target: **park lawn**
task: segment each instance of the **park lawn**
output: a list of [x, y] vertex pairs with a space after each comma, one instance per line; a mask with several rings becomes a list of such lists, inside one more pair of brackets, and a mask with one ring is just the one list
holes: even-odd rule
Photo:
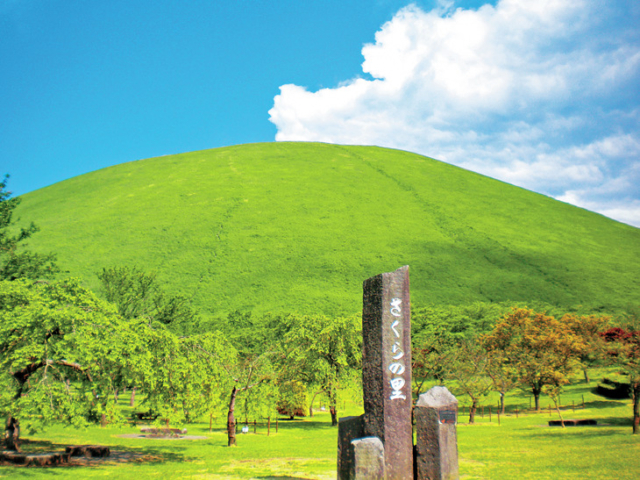
[[[485, 402], [484, 412], [479, 408], [474, 425], [467, 425], [469, 400], [465, 398], [460, 398], [461, 412], [458, 433], [461, 479], [591, 479], [602, 478], [635, 479], [640, 477], [640, 435], [632, 436], [631, 431], [632, 406], [630, 400], [608, 400], [590, 392], [603, 376], [615, 377], [611, 368], [592, 370], [592, 382], [587, 384], [576, 376], [561, 396], [561, 412], [564, 419], [597, 419], [598, 426], [570, 427], [548, 427], [548, 421], [560, 419], [549, 397], [541, 396], [540, 403], [543, 410], [539, 413], [531, 410], [532, 396], [519, 391], [513, 393], [506, 398], [507, 415], [501, 416], [499, 425], [497, 415], [498, 393], [492, 393]], [[493, 414], [489, 420], [489, 405]]]
[[78, 430], [57, 426], [28, 439], [47, 441], [61, 445], [50, 450], [63, 451], [66, 444], [95, 444], [108, 445], [114, 450], [142, 453], [157, 458], [147, 463], [128, 463], [120, 465], [106, 465], [98, 467], [61, 467], [46, 469], [0, 467], [0, 478], [38, 478], [53, 475], [57, 478], [64, 479], [112, 477], [122, 479], [167, 478], [198, 478], [207, 479], [252, 478], [275, 476], [286, 476], [325, 479], [335, 478], [336, 464], [336, 429], [331, 427], [328, 413], [319, 413], [314, 419], [288, 421], [280, 419], [277, 435], [273, 424], [271, 434], [267, 437], [266, 426], [258, 427], [258, 433], [238, 434], [238, 447], [226, 447], [226, 431], [221, 423], [215, 425], [212, 434], [208, 430], [208, 424], [202, 423], [187, 425], [189, 435], [206, 436], [207, 440], [165, 440], [121, 438], [122, 434], [139, 433], [139, 427], [111, 428], [92, 427], [85, 430]]
[[640, 437], [631, 435], [630, 401], [609, 401], [587, 400], [586, 409], [576, 408], [575, 414], [570, 408], [563, 409], [563, 418], [597, 418], [599, 425], [591, 427], [547, 427], [548, 419], [558, 419], [556, 411], [545, 409], [541, 414], [529, 413], [516, 417], [513, 413], [501, 418], [499, 427], [494, 413], [490, 423], [486, 412], [476, 425], [460, 424], [458, 430], [461, 479], [592, 479], [601, 478], [634, 479], [640, 477]]
[[[544, 397], [542, 413], [529, 411], [530, 396], [514, 392], [507, 400], [507, 415], [500, 418], [500, 426], [496, 414], [497, 394], [491, 394], [477, 414], [475, 425], [467, 425], [468, 399], [460, 398], [461, 405], [458, 428], [460, 474], [462, 479], [592, 479], [601, 478], [634, 479], [640, 477], [640, 436], [631, 435], [631, 400], [607, 400], [590, 393], [597, 381], [589, 385], [577, 380], [561, 397], [564, 418], [595, 418], [600, 425], [593, 427], [547, 427], [548, 419], [558, 419], [554, 409], [548, 410], [549, 402]], [[58, 451], [68, 444], [108, 444], [113, 450], [138, 452], [157, 458], [147, 463], [132, 463], [94, 467], [62, 467], [45, 469], [0, 467], [0, 478], [93, 478], [112, 477], [125, 479], [164, 478], [224, 479], [229, 478], [286, 478], [331, 479], [336, 475], [337, 429], [331, 427], [328, 412], [317, 412], [314, 417], [290, 421], [280, 420], [277, 435], [273, 424], [270, 437], [266, 433], [266, 427], [258, 427], [258, 434], [238, 434], [238, 447], [226, 448], [226, 436], [221, 419], [210, 434], [206, 422], [187, 425], [190, 435], [206, 436], [207, 440], [159, 440], [123, 438], [118, 435], [138, 432], [139, 427], [105, 428], [95, 427], [79, 430], [57, 426], [28, 438], [33, 441], [59, 443]], [[362, 406], [347, 402], [343, 415], [356, 415], [362, 413]], [[491, 422], [489, 418], [489, 404], [492, 408]]]

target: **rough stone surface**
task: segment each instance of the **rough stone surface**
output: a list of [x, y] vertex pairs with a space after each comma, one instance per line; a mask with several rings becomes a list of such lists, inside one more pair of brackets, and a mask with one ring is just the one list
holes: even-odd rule
[[458, 466], [457, 435], [456, 430], [458, 404], [457, 400], [446, 388], [437, 386], [420, 396], [415, 408], [414, 413], [416, 424], [417, 441], [415, 449], [415, 480], [427, 479], [432, 480], [459, 479]]
[[353, 449], [351, 442], [356, 439], [360, 438], [364, 436], [363, 420], [363, 416], [344, 417], [339, 419], [338, 428], [338, 480], [346, 480], [350, 478], [354, 465]]
[[352, 467], [350, 478], [354, 480], [383, 480], [386, 478], [385, 473], [385, 462], [384, 447], [381, 441], [378, 437], [367, 437], [351, 441], [354, 461]]
[[108, 457], [110, 454], [110, 449], [108, 446], [94, 445], [77, 445], [75, 446], [69, 446], [65, 448], [65, 454], [68, 456], [99, 457]]
[[33, 454], [22, 454], [11, 452], [5, 452], [0, 453], [0, 463], [29, 466], [36, 466], [38, 467], [60, 465], [68, 462], [68, 457], [63, 454], [59, 453]]
[[411, 418], [411, 340], [409, 280], [409, 267], [405, 266], [393, 272], [380, 274], [365, 281], [363, 287], [363, 362], [364, 432], [366, 436], [378, 437], [384, 445], [387, 478], [391, 480], [400, 479], [405, 480], [413, 478], [413, 448]]

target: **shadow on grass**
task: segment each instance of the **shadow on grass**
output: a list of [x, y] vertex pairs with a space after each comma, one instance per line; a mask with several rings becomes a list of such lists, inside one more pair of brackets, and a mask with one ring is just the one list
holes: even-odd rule
[[588, 429], [580, 427], [566, 427], [564, 430], [560, 427], [549, 427], [542, 431], [530, 433], [528, 436], [533, 438], [536, 437], [544, 437], [548, 439], [550, 432], [556, 432], [559, 434], [563, 434], [563, 437], [557, 437], [560, 438], [564, 438], [564, 435], [568, 435], [581, 438], [590, 437], [606, 437], [615, 435], [619, 435], [619, 432], [605, 426], [595, 426]]
[[542, 429], [528, 432], [528, 436], [535, 437], [546, 437], [553, 432], [576, 435], [582, 437], [603, 437], [615, 435], [619, 435], [621, 432], [613, 427], [627, 427], [631, 428], [632, 424], [632, 420], [625, 417], [610, 417], [608, 418], [598, 419], [598, 425], [588, 426], [566, 426], [564, 429], [560, 426], [539, 425]]
[[631, 415], [628, 417], [607, 417], [602, 419], [602, 423], [606, 426], [606, 425], [615, 426], [620, 426], [631, 427], [633, 424], [633, 419]]
[[20, 438], [20, 446], [23, 452], [28, 454], [32, 453], [36, 453], [49, 452], [60, 448], [60, 446], [55, 444], [50, 441], [46, 440], [34, 440], [26, 438]]
[[[296, 419], [292, 420], [286, 419], [282, 420], [278, 420], [279, 429], [294, 429], [292, 428], [307, 430], [336, 429], [337, 433], [337, 426], [331, 426], [330, 422], [319, 420], [311, 420], [307, 417], [306, 419]], [[272, 432], [274, 429], [274, 425], [272, 422]]]
[[629, 405], [628, 401], [602, 400], [595, 400], [593, 401], [585, 402], [585, 407], [588, 408], [601, 409], [608, 408], [623, 407]]
[[[186, 448], [178, 445], [156, 446], [146, 446], [139, 448], [120, 445], [107, 445], [113, 453], [108, 457], [87, 459], [87, 464], [64, 464], [44, 467], [17, 465], [0, 465], [0, 475], [8, 473], [11, 478], [29, 478], [34, 477], [41, 478], [45, 469], [47, 476], [54, 477], [63, 473], [62, 470], [82, 468], [93, 469], [114, 467], [125, 464], [137, 465], [135, 464], [158, 465], [168, 462], [186, 462], [195, 460], [195, 458], [183, 456], [182, 451]], [[71, 444], [59, 444], [46, 440], [39, 440], [21, 439], [22, 453], [27, 454], [58, 453], [65, 453], [65, 448]], [[74, 457], [77, 461], [82, 461], [82, 458]]]

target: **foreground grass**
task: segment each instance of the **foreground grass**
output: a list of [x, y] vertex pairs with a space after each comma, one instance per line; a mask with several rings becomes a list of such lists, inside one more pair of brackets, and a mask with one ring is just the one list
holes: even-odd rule
[[[548, 428], [548, 419], [557, 419], [557, 412], [549, 409], [545, 398], [543, 413], [528, 411], [529, 397], [523, 394], [508, 397], [508, 415], [500, 417], [500, 425], [495, 411], [498, 396], [492, 396], [485, 401], [484, 417], [480, 408], [475, 425], [466, 425], [468, 408], [462, 397], [458, 429], [458, 440], [461, 479], [592, 479], [601, 478], [634, 479], [640, 477], [640, 436], [631, 436], [630, 401], [607, 400], [592, 394], [589, 385], [580, 382], [568, 388], [562, 398], [564, 418], [596, 418], [599, 425], [595, 427]], [[158, 440], [122, 438], [122, 434], [139, 432], [138, 428], [92, 428], [80, 431], [61, 427], [56, 427], [29, 439], [40, 443], [31, 444], [29, 448], [52, 448], [58, 445], [95, 443], [109, 445], [114, 450], [144, 453], [151, 460], [143, 463], [43, 469], [0, 467], [0, 478], [93, 478], [110, 477], [127, 479], [160, 478], [230, 479], [237, 478], [284, 478], [335, 479], [336, 468], [337, 428], [331, 428], [329, 414], [319, 411], [313, 418], [291, 421], [280, 420], [278, 434], [273, 426], [269, 437], [264, 427], [258, 429], [258, 433], [240, 434], [237, 447], [227, 448], [225, 430], [218, 424], [211, 434], [206, 423], [188, 425], [189, 435], [205, 436], [207, 440]], [[361, 406], [348, 404], [342, 415], [361, 414]], [[489, 420], [489, 405], [492, 405], [492, 414]]]

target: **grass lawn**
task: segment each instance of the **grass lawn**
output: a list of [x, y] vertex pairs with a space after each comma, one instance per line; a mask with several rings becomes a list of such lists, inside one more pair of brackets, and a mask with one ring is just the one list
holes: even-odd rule
[[[507, 415], [500, 418], [500, 425], [496, 413], [497, 395], [493, 394], [485, 402], [484, 412], [478, 411], [475, 425], [467, 425], [468, 401], [461, 397], [458, 436], [460, 471], [462, 479], [594, 479], [599, 478], [635, 479], [640, 477], [640, 436], [631, 436], [631, 400], [607, 400], [590, 393], [596, 382], [589, 385], [577, 380], [561, 397], [564, 418], [593, 418], [598, 420], [598, 427], [547, 427], [548, 420], [558, 418], [555, 410], [549, 411], [547, 398], [543, 399], [544, 412], [537, 414], [529, 411], [529, 396], [517, 392], [507, 398]], [[106, 464], [96, 467], [71, 467], [41, 469], [0, 467], [0, 478], [95, 478], [110, 477], [127, 479], [166, 478], [224, 479], [229, 478], [286, 478], [331, 479], [336, 475], [337, 430], [331, 427], [328, 412], [317, 412], [313, 418], [297, 419], [293, 421], [280, 420], [277, 435], [273, 424], [270, 437], [264, 427], [258, 427], [258, 433], [238, 434], [238, 447], [226, 448], [226, 435], [222, 424], [218, 424], [210, 434], [206, 422], [188, 425], [189, 435], [205, 436], [207, 440], [163, 440], [123, 438], [118, 435], [139, 432], [139, 427], [73, 429], [60, 426], [30, 437], [26, 449], [52, 449], [51, 444], [59, 444], [58, 450], [69, 444], [105, 444], [118, 451], [137, 452], [152, 457], [151, 461], [120, 464]], [[362, 414], [361, 406], [347, 403], [342, 415]], [[491, 422], [488, 406], [492, 405]]]

